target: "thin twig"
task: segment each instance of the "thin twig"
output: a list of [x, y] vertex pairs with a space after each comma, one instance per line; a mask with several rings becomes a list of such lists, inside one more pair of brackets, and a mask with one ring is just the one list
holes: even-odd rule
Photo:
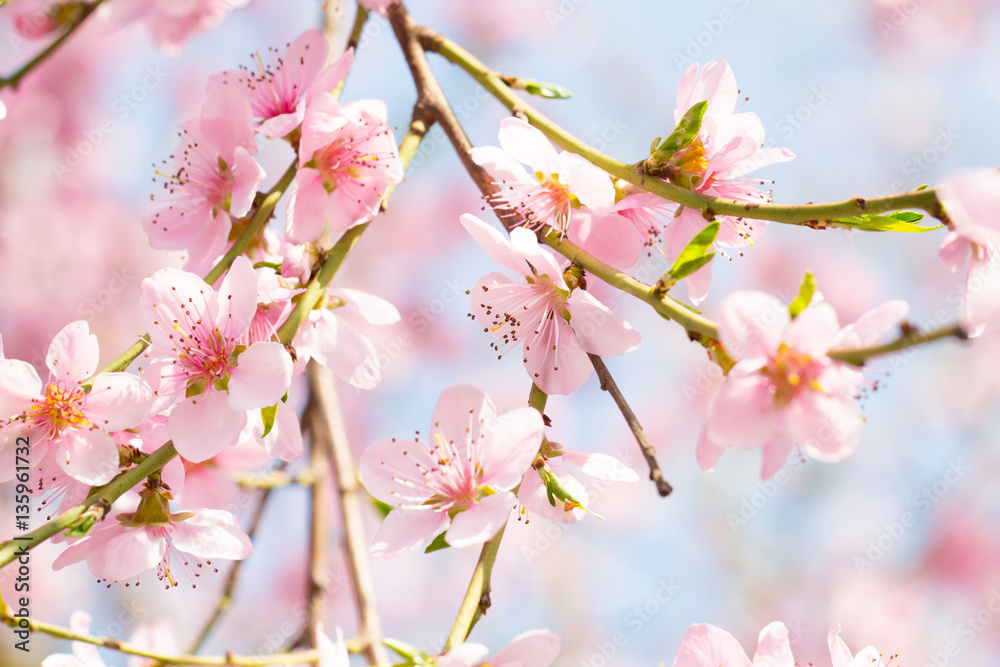
[[[331, 463], [336, 477], [343, 523], [343, 544], [352, 576], [351, 580], [359, 616], [359, 639], [362, 643], [362, 650], [371, 665], [387, 665], [391, 663], [382, 644], [383, 635], [377, 605], [369, 559], [368, 542], [364, 528], [363, 513], [356, 468], [351, 453], [337, 395], [334, 377], [328, 369], [311, 360], [308, 370], [312, 404], [309, 425], [313, 449], [323, 451]], [[314, 486], [314, 493], [318, 494], [318, 486]]]
[[601, 382], [601, 389], [610, 393], [639, 445], [650, 471], [649, 478], [653, 481], [660, 496], [665, 497], [671, 493], [674, 488], [665, 480], [655, 457], [655, 449], [649, 442], [637, 418], [618, 387], [601, 357], [587, 353]]

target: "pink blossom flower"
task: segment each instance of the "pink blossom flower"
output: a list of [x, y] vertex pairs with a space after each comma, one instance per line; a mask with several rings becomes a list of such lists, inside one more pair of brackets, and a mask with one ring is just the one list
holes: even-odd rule
[[326, 65], [329, 49], [328, 40], [318, 30], [308, 30], [295, 39], [280, 57], [275, 49], [270, 49], [270, 64], [265, 64], [260, 55], [256, 54], [256, 72], [244, 67], [234, 71], [225, 71], [213, 76], [208, 83], [210, 89], [214, 86], [235, 84], [247, 90], [254, 118], [261, 119], [258, 131], [269, 137], [285, 137], [302, 123], [307, 103], [316, 93], [333, 90], [346, 75], [353, 61], [353, 50], [347, 51], [327, 69]]
[[293, 243], [316, 241], [321, 235], [326, 224], [334, 234], [370, 220], [376, 215], [389, 188], [403, 179], [403, 168], [393, 134], [387, 124], [387, 111], [384, 103], [377, 100], [362, 100], [340, 105], [331, 94], [321, 92], [309, 101], [302, 124], [302, 135], [299, 147], [299, 169], [289, 190], [286, 230], [286, 238]]
[[673, 663], [673, 667], [794, 667], [795, 663], [791, 651], [787, 628], [780, 622], [773, 622], [763, 628], [759, 636], [757, 649], [752, 662], [734, 637], [726, 631], [708, 624], [692, 624], [684, 635], [680, 647]]
[[472, 290], [471, 303], [474, 317], [499, 341], [491, 345], [502, 353], [524, 342], [523, 363], [535, 384], [548, 394], [568, 394], [578, 389], [594, 370], [587, 352], [604, 357], [620, 355], [635, 349], [639, 342], [639, 335], [632, 327], [583, 289], [570, 289], [551, 253], [539, 247], [533, 232], [522, 227], [511, 230], [509, 242], [497, 231], [474, 216], [466, 214], [461, 217], [462, 224], [478, 243], [501, 265], [525, 280], [516, 282], [499, 273], [492, 273], [480, 280]]
[[[570, 230], [574, 210], [581, 204], [597, 212], [607, 212], [614, 204], [614, 189], [609, 175], [580, 156], [566, 151], [557, 152], [542, 132], [519, 118], [509, 117], [501, 121], [499, 135], [500, 147], [489, 146], [472, 148], [472, 159], [496, 178], [501, 190], [490, 197], [502, 217], [507, 210], [508, 215], [523, 218], [529, 228], [547, 224], [564, 235]], [[529, 165], [530, 171], [524, 168], [521, 163]]]
[[937, 188], [937, 196], [949, 216], [952, 229], [943, 240], [939, 250], [941, 259], [952, 272], [957, 272], [968, 260], [969, 266], [965, 288], [963, 324], [971, 336], [978, 336], [985, 330], [988, 322], [1000, 318], [1000, 282], [997, 278], [1000, 271], [1000, 173], [993, 169], [961, 171], [949, 178]]
[[512, 491], [536, 455], [542, 440], [543, 423], [540, 413], [524, 406], [498, 416], [493, 404], [483, 391], [471, 384], [457, 384], [448, 388], [439, 396], [433, 412], [429, 443], [400, 439], [381, 440], [368, 447], [361, 455], [359, 465], [366, 488], [375, 498], [398, 507], [387, 515], [374, 539], [372, 554], [381, 558], [416, 549], [445, 529], [448, 545], [461, 548], [480, 544], [492, 538], [505, 522], [517, 502]]
[[[756, 114], [737, 110], [739, 92], [733, 72], [726, 61], [707, 63], [702, 69], [694, 62], [685, 71], [679, 86], [674, 119], [676, 124], [695, 103], [707, 100], [708, 104], [698, 136], [685, 148], [679, 164], [680, 174], [672, 179], [676, 183], [710, 196], [752, 203], [767, 202], [770, 195], [757, 189], [765, 181], [746, 177], [750, 172], [772, 164], [791, 160], [795, 157], [788, 149], [763, 147], [765, 134], [762, 122]], [[688, 242], [708, 224], [699, 212], [686, 208], [675, 218], [676, 205], [655, 202], [640, 194], [641, 199], [620, 202], [616, 210], [637, 222], [641, 219], [652, 237], [663, 227], [663, 250], [668, 262], [674, 262]], [[721, 215], [715, 217], [721, 224], [716, 243], [723, 248], [741, 248], [751, 244], [768, 225], [765, 221]], [[711, 262], [684, 282], [690, 298], [696, 305], [706, 297], [711, 280]]]
[[315, 630], [316, 641], [316, 645], [319, 650], [319, 667], [350, 667], [349, 655], [345, 644], [343, 640], [343, 634], [340, 628], [336, 628], [336, 641], [331, 640], [324, 631], [323, 623], [317, 623]]
[[257, 148], [250, 104], [243, 92], [237, 88], [220, 86], [209, 94], [200, 117], [181, 125], [181, 144], [173, 156], [175, 170], [173, 174], [160, 174], [167, 196], [162, 199], [168, 205], [142, 219], [153, 248], [169, 250], [187, 249], [189, 255], [185, 268], [201, 274], [207, 273], [215, 259], [225, 251], [232, 226], [231, 216], [242, 217], [250, 211], [258, 187], [265, 177], [264, 171], [254, 158]]
[[367, 10], [367, 11], [377, 13], [384, 16], [387, 15], [388, 7], [399, 0], [359, 0], [359, 4]]
[[[539, 456], [541, 463], [536, 459], [532, 469], [525, 474], [518, 492], [518, 499], [525, 508], [542, 517], [565, 523], [573, 523], [582, 519], [589, 510], [590, 499], [587, 486], [568, 466], [588, 476], [605, 481], [626, 482], [637, 482], [640, 478], [635, 471], [617, 458], [601, 453], [590, 453], [564, 447], [557, 442], [547, 441], [542, 447]], [[570, 503], [553, 495], [553, 506], [541, 475], [553, 475], [562, 488], [569, 492], [578, 504]]]
[[902, 301], [891, 301], [864, 314], [857, 322], [841, 330], [834, 310], [827, 302], [814, 303], [792, 319], [785, 304], [764, 293], [741, 290], [726, 297], [719, 306], [719, 341], [735, 363], [711, 404], [698, 446], [698, 461], [703, 469], [710, 470], [726, 447], [745, 448], [763, 446], [762, 478], [767, 479], [779, 470], [796, 444], [811, 457], [824, 462], [838, 462], [850, 456], [857, 445], [863, 420], [854, 400], [866, 379], [860, 368], [829, 358], [828, 351], [869, 346], [903, 320], [909, 307]]
[[215, 558], [241, 560], [252, 554], [253, 548], [249, 539], [240, 528], [238, 519], [227, 511], [206, 509], [170, 514], [168, 502], [171, 497], [165, 487], [147, 484], [141, 494], [139, 506], [135, 512], [118, 514], [113, 521], [107, 521], [65, 549], [52, 565], [55, 571], [85, 559], [90, 570], [99, 580], [118, 581], [130, 580], [155, 567], [159, 578], [168, 588], [179, 584], [171, 569], [172, 556], [177, 558], [192, 584], [200, 575], [198, 570]]
[[143, 20], [158, 46], [166, 52], [173, 55], [180, 53], [191, 36], [207, 32], [215, 28], [230, 11], [247, 5], [250, 0], [188, 0], [184, 2], [173, 0], [115, 0], [100, 7], [100, 13], [113, 23], [121, 25], [134, 21]]
[[377, 350], [370, 337], [372, 328], [392, 325], [400, 320], [399, 312], [392, 304], [385, 300], [358, 290], [329, 287], [326, 292], [322, 306], [311, 311], [308, 321], [301, 327], [295, 340], [295, 347], [301, 359], [310, 358], [331, 370], [337, 377], [360, 389], [373, 389], [381, 380], [381, 373]]
[[79, 482], [89, 485], [99, 485], [109, 482], [119, 470], [119, 457], [117, 448], [109, 432], [132, 427], [141, 422], [151, 408], [153, 397], [149, 386], [137, 377], [126, 373], [103, 373], [94, 378], [90, 391], [80, 385], [96, 372], [99, 356], [98, 338], [90, 333], [87, 322], [80, 320], [65, 326], [54, 338], [49, 348], [46, 363], [50, 371], [47, 384], [42, 382], [32, 366], [22, 361], [4, 359], [0, 348], [0, 413], [2, 438], [0, 454], [8, 465], [0, 471], [0, 481], [10, 481], [15, 473], [15, 449], [26, 442], [30, 443], [32, 468], [43, 464], [49, 470], [61, 469]]
[[191, 461], [199, 462], [214, 456], [237, 439], [247, 423], [247, 411], [273, 406], [283, 397], [291, 382], [293, 362], [281, 343], [264, 341], [248, 342], [248, 333], [257, 308], [257, 277], [248, 259], [241, 256], [235, 260], [218, 293], [196, 275], [175, 269], [164, 269], [143, 281], [140, 303], [144, 325], [150, 332], [152, 343], [144, 355], [148, 362], [141, 372], [156, 386], [159, 411], [177, 402], [169, 413], [169, 430], [178, 454]]
[[477, 667], [477, 665], [488, 665], [492, 667], [547, 667], [553, 663], [558, 655], [561, 647], [561, 638], [549, 630], [540, 629], [527, 631], [516, 636], [489, 661], [483, 661], [489, 652], [489, 648], [479, 643], [465, 642], [454, 647], [435, 661], [438, 667]]
[[831, 655], [832, 667], [902, 667], [897, 655], [887, 656], [879, 652], [872, 646], [865, 647], [855, 655], [851, 653], [846, 644], [840, 637], [840, 624], [836, 622], [831, 626], [828, 636], [828, 642]]

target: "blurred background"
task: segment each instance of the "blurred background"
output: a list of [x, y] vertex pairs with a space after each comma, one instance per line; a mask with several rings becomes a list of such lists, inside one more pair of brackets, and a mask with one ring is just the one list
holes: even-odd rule
[[[549, 399], [550, 439], [580, 449], [610, 453], [632, 465], [643, 479], [637, 484], [593, 483], [592, 516], [570, 527], [540, 519], [509, 525], [494, 572], [492, 606], [471, 637], [496, 651], [521, 631], [545, 626], [564, 638], [558, 665], [669, 665], [689, 624], [705, 621], [730, 631], [752, 655], [760, 628], [777, 619], [788, 625], [797, 663], [829, 664], [826, 635], [835, 620], [853, 651], [870, 644], [910, 665], [996, 664], [1000, 656], [1000, 424], [1000, 341], [988, 334], [973, 345], [943, 342], [875, 363], [869, 371], [880, 387], [862, 402], [867, 423], [859, 450], [836, 466], [795, 459], [769, 484], [759, 481], [760, 451], [727, 452], [711, 474], [697, 468], [694, 447], [716, 377], [702, 349], [648, 308], [592, 281], [592, 290], [642, 333], [642, 347], [607, 363], [655, 445], [673, 495], [659, 499], [622, 417], [593, 377], [575, 395]], [[768, 134], [767, 145], [788, 147], [798, 158], [753, 175], [775, 180], [775, 201], [799, 204], [904, 192], [966, 167], [995, 166], [1000, 152], [1000, 3], [989, 0], [706, 0], [696, 3], [572, 0], [409, 0], [409, 11], [504, 73], [555, 82], [573, 91], [571, 99], [531, 101], [575, 135], [627, 163], [641, 160], [652, 139], [670, 133], [679, 75], [690, 62], [726, 59]], [[151, 208], [153, 165], [174, 152], [178, 124], [199, 114], [209, 74], [250, 62], [251, 53], [283, 45], [322, 20], [319, 2], [254, 0], [173, 55], [162, 52], [141, 22], [114, 29], [93, 19], [15, 91], [0, 91], [7, 113], [0, 126], [0, 323], [4, 355], [42, 365], [51, 336], [71, 320], [86, 319], [100, 338], [103, 366], [141, 334], [137, 308], [140, 281], [162, 267], [182, 264], [179, 255], [150, 250], [139, 221]], [[438, 127], [424, 141], [384, 215], [374, 222], [338, 276], [338, 283], [392, 300], [403, 318], [378, 341], [384, 382], [370, 393], [340, 384], [353, 449], [427, 428], [436, 396], [453, 382], [473, 381], [504, 410], [524, 403], [530, 383], [515, 354], [498, 362], [487, 335], [469, 323], [466, 290], [496, 266], [463, 232], [458, 217], [483, 205]], [[760, 289], [790, 300], [808, 269], [845, 324], [886, 299], [906, 299], [915, 324], [956, 317], [964, 277], [950, 274], [936, 257], [942, 233], [899, 235], [820, 231], [772, 224], [753, 249], [715, 265], [712, 294], [701, 308], [712, 317], [721, 298], [735, 289]], [[306, 592], [307, 493], [293, 486], [273, 492], [232, 608], [206, 646], [207, 653], [271, 653], [299, 634]], [[75, 608], [93, 613], [92, 633], [126, 638], [144, 622], [167, 617], [180, 647], [188, 646], [209, 614], [225, 576], [202, 577], [197, 589], [162, 590], [150, 573], [139, 589], [97, 584], [83, 564], [49, 573], [58, 544], [33, 551], [33, 614], [64, 626]], [[373, 564], [386, 634], [434, 653], [444, 644], [479, 551], [447, 549]], [[384, 98], [400, 139], [409, 121], [415, 90], [387, 21], [370, 18], [342, 99]], [[475, 145], [495, 145], [504, 109], [458, 69], [432, 55], [432, 66]], [[14, 3], [0, 10], [0, 71], [9, 75], [52, 39], [26, 40], [13, 26]], [[357, 625], [344, 558], [333, 548], [329, 620], [351, 636]], [[33, 665], [69, 645], [36, 634], [29, 657], [12, 650], [13, 635], [1, 631], [0, 665]], [[292, 156], [285, 145], [262, 143], [261, 161], [273, 184]], [[246, 523], [257, 501], [255, 492], [240, 490], [227, 501]], [[664, 269], [662, 257], [642, 259], [631, 273], [652, 282]], [[0, 537], [10, 538], [12, 492], [1, 494]], [[10, 567], [0, 573], [6, 599], [12, 598]], [[102, 650], [107, 665], [125, 665], [125, 657]]]

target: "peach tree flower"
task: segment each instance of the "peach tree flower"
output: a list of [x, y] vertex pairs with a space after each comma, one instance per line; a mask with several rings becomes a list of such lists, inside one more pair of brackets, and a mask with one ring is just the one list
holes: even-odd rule
[[365, 487], [374, 497], [396, 508], [387, 515], [374, 539], [372, 553], [381, 558], [416, 549], [446, 529], [445, 539], [449, 545], [461, 548], [480, 544], [492, 538], [505, 523], [517, 500], [512, 492], [534, 459], [542, 442], [543, 423], [541, 415], [531, 407], [517, 408], [501, 415], [483, 391], [473, 385], [463, 383], [450, 386], [439, 396], [432, 415], [432, 425], [427, 443], [395, 438], [374, 443], [362, 453], [359, 464]]
[[138, 377], [125, 373], [102, 373], [95, 378], [89, 390], [83, 383], [98, 370], [99, 350], [97, 337], [90, 333], [88, 323], [81, 320], [67, 324], [54, 338], [47, 353], [48, 381], [43, 383], [31, 365], [22, 361], [4, 359], [0, 347], [0, 420], [0, 455], [7, 464], [0, 471], [0, 481], [9, 481], [15, 472], [15, 450], [19, 438], [26, 438], [31, 446], [31, 467], [42, 465], [49, 470], [61, 470], [79, 482], [88, 486], [106, 484], [119, 470], [119, 453], [110, 432], [133, 427], [143, 421], [152, 406], [154, 396], [149, 386]]
[[434, 661], [437, 667], [475, 667], [485, 665], [492, 667], [547, 667], [553, 663], [558, 655], [561, 647], [561, 638], [550, 630], [538, 629], [524, 632], [515, 637], [489, 661], [483, 660], [489, 653], [489, 648], [479, 643], [467, 642], [457, 645]]
[[791, 651], [787, 628], [780, 622], [773, 622], [763, 628], [759, 636], [758, 644], [752, 663], [736, 639], [726, 631], [708, 624], [692, 624], [685, 634], [672, 667], [796, 667]]
[[604, 357], [615, 356], [634, 350], [639, 344], [639, 334], [628, 324], [582, 288], [570, 289], [552, 254], [539, 246], [533, 232], [524, 228], [511, 229], [509, 242], [497, 231], [474, 216], [466, 214], [461, 217], [462, 224], [478, 243], [501, 265], [519, 276], [520, 280], [514, 281], [499, 273], [492, 273], [481, 279], [471, 291], [471, 304], [475, 319], [498, 340], [492, 344], [501, 354], [523, 343], [523, 362], [534, 383], [547, 394], [569, 394], [578, 389], [594, 370], [588, 352]]
[[885, 656], [872, 646], [865, 647], [855, 655], [851, 653], [846, 644], [839, 636], [840, 630], [840, 624], [836, 622], [831, 626], [828, 636], [828, 642], [831, 655], [832, 667], [903, 667], [897, 655]]
[[854, 400], [867, 379], [859, 367], [829, 358], [829, 351], [870, 345], [903, 320], [909, 307], [902, 301], [890, 301], [862, 315], [856, 323], [841, 329], [834, 309], [827, 303], [811, 304], [793, 317], [788, 306], [768, 294], [741, 290], [726, 297], [719, 306], [719, 342], [735, 362], [713, 400], [698, 445], [698, 461], [703, 469], [711, 469], [726, 447], [745, 448], [763, 446], [762, 478], [767, 479], [779, 470], [796, 444], [811, 457], [824, 462], [839, 462], [852, 454], [859, 440], [863, 418]]

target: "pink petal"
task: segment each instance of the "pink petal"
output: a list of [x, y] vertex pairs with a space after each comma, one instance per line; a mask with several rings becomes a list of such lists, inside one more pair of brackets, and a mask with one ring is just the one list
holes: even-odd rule
[[945, 237], [942, 241], [939, 247], [939, 256], [942, 261], [951, 272], [956, 272], [962, 268], [968, 259], [972, 251], [972, 242], [965, 237], [958, 234], [957, 232], [951, 231]]
[[746, 377], [735, 377], [732, 370], [714, 398], [705, 427], [709, 432], [711, 439], [719, 443], [738, 448], [746, 448], [758, 446], [771, 438], [778, 426], [778, 419], [772, 391], [767, 380], [758, 375], [750, 375]]
[[785, 411], [785, 421], [790, 437], [813, 458], [825, 462], [837, 462], [845, 459], [852, 454], [858, 443], [864, 420], [853, 401], [846, 397], [828, 395], [813, 391], [805, 391], [796, 396]]
[[429, 499], [433, 492], [427, 484], [424, 472], [435, 466], [436, 462], [431, 458], [427, 445], [404, 439], [389, 439], [376, 442], [365, 449], [359, 458], [359, 469], [365, 487], [369, 494], [381, 501], [394, 506], [421, 506]]
[[63, 431], [56, 441], [56, 459], [61, 468], [72, 477], [84, 483], [94, 486], [105, 484], [111, 481], [119, 469], [119, 456], [117, 447], [109, 434], [99, 430], [76, 429], [68, 428]]
[[199, 463], [211, 458], [236, 441], [247, 420], [246, 412], [242, 410], [234, 410], [230, 407], [228, 394], [209, 388], [205, 393], [184, 400], [174, 407], [169, 416], [169, 428], [175, 448], [182, 457], [193, 463]]
[[24, 412], [31, 407], [33, 399], [38, 399], [43, 389], [43, 384], [32, 365], [19, 360], [9, 359], [0, 359], [0, 418], [8, 418]]
[[[431, 420], [432, 424], [431, 433], [440, 433], [445, 442], [454, 442], [464, 447], [467, 442], [491, 442], [498, 426], [496, 407], [482, 389], [470, 383], [458, 383], [448, 387], [440, 393], [434, 407]], [[515, 431], [531, 418], [526, 418], [522, 423], [517, 414], [509, 419]]]
[[234, 156], [233, 180], [231, 186], [229, 212], [236, 217], [243, 217], [249, 212], [259, 187], [266, 175], [262, 167], [248, 151], [241, 147], [237, 147]]
[[498, 489], [508, 490], [514, 488], [534, 460], [541, 445], [544, 429], [544, 422], [538, 411], [529, 407], [522, 407], [503, 413], [498, 419], [492, 420], [485, 414], [479, 416], [488, 432], [488, 450], [481, 452], [480, 462], [483, 470], [482, 484], [488, 484]]
[[559, 157], [554, 148], [542, 132], [517, 117], [507, 117], [500, 122], [499, 139], [501, 147], [508, 153], [521, 162], [529, 165], [536, 172], [541, 172], [547, 176], [559, 173], [560, 164]]
[[317, 623], [316, 631], [317, 645], [320, 654], [319, 667], [349, 667], [349, 657], [347, 649], [344, 643], [341, 629], [337, 628], [336, 632], [337, 636], [337, 642], [331, 641], [323, 631], [323, 627], [322, 623]]
[[719, 306], [718, 323], [720, 341], [728, 354], [736, 360], [768, 356], [778, 348], [790, 319], [787, 306], [777, 299], [765, 293], [753, 291], [737, 291], [724, 298]]
[[240, 530], [237, 519], [228, 512], [212, 509], [201, 509], [196, 512], [195, 516], [179, 522], [172, 522], [170, 529], [170, 538], [175, 547], [180, 551], [202, 559], [221, 558], [231, 560], [241, 560], [253, 554], [253, 547], [248, 537]]
[[781, 469], [787, 461], [790, 454], [794, 448], [794, 443], [787, 433], [783, 431], [778, 433], [770, 440], [764, 443], [762, 449], [763, 459], [762, 463], [761, 476], [763, 480], [769, 479]]
[[256, 342], [240, 354], [228, 385], [229, 391], [229, 404], [233, 410], [251, 410], [272, 406], [282, 398], [290, 386], [293, 368], [293, 364], [290, 356], [281, 343], [275, 342]]
[[829, 350], [840, 332], [840, 327], [836, 313], [832, 306], [825, 301], [816, 305], [812, 305], [800, 313], [787, 328], [783, 340], [794, 349], [814, 357], [821, 357]]
[[491, 662], [492, 667], [547, 667], [553, 663], [558, 655], [561, 647], [561, 640], [559, 636], [548, 630], [540, 629], [525, 632], [518, 635], [514, 638], [495, 656]]
[[763, 628], [759, 636], [757, 649], [754, 655], [753, 662], [754, 667], [795, 667], [795, 663], [790, 646], [787, 628], [780, 622], [772, 622]]
[[262, 439], [263, 444], [268, 454], [283, 461], [294, 461], [299, 459], [302, 455], [304, 448], [300, 421], [297, 413], [293, 407], [284, 402], [278, 401], [275, 423], [270, 434]]
[[314, 336], [312, 344], [307, 347], [307, 351], [316, 361], [329, 369], [339, 378], [358, 388], [368, 390], [373, 389], [381, 380], [381, 373], [378, 362], [378, 353], [369, 337], [350, 316], [351, 313], [336, 314], [335, 309], [322, 309], [314, 326]]
[[603, 357], [617, 356], [635, 350], [640, 343], [640, 335], [625, 321], [585, 290], [575, 289], [566, 303], [571, 314], [570, 325], [575, 333], [578, 346], [585, 351]]
[[514, 251], [519, 254], [534, 268], [538, 275], [548, 275], [551, 281], [561, 288], [566, 288], [562, 276], [562, 271], [551, 251], [540, 246], [534, 233], [526, 228], [520, 227], [511, 230], [510, 235], [511, 245]]
[[253, 114], [248, 97], [239, 86], [214, 86], [209, 88], [209, 95], [205, 102], [200, 120], [200, 127], [204, 138], [219, 155], [230, 167], [234, 162], [234, 153], [239, 146], [253, 154], [257, 152], [256, 136], [253, 125]]
[[394, 305], [386, 300], [368, 293], [348, 288], [337, 288], [329, 290], [330, 295], [343, 299], [347, 304], [344, 308], [353, 311], [370, 324], [384, 326], [394, 324], [400, 321], [400, 314]]
[[99, 362], [99, 347], [96, 335], [90, 333], [87, 321], [79, 320], [67, 325], [57, 333], [49, 347], [45, 365], [50, 369], [52, 379], [58, 383], [73, 387], [95, 373]]
[[608, 481], [629, 482], [635, 482], [639, 481], [639, 474], [620, 460], [607, 454], [584, 452], [568, 448], [558, 459], [562, 463], [575, 466], [582, 472], [593, 477]]
[[142, 281], [140, 303], [144, 326], [149, 332], [155, 345], [168, 350], [172, 349], [179, 330], [185, 334], [198, 330], [201, 326], [198, 321], [213, 322], [217, 320], [218, 306], [215, 293], [198, 275], [172, 268], [157, 271], [153, 276]]
[[614, 213], [598, 214], [586, 208], [574, 210], [568, 232], [569, 239], [600, 260], [615, 267], [623, 269], [633, 266], [636, 262], [645, 241], [633, 222], [624, 216]]
[[615, 204], [615, 190], [609, 175], [579, 155], [565, 151], [559, 155], [559, 175], [562, 182], [566, 183], [570, 190], [580, 201], [584, 205], [596, 211], [605, 212]]
[[984, 246], [1000, 246], [1000, 174], [994, 169], [971, 169], [958, 172], [951, 176], [937, 188], [937, 196], [950, 218], [956, 232], [975, 243]]
[[97, 578], [112, 581], [127, 580], [156, 567], [163, 557], [166, 550], [166, 540], [161, 537], [151, 534], [150, 530], [142, 527], [130, 528], [112, 526], [103, 544], [90, 543], [86, 558], [89, 569]]
[[530, 337], [525, 341], [524, 356], [524, 364], [532, 381], [547, 394], [555, 394], [568, 395], [577, 390], [590, 376], [593, 370], [592, 363], [586, 353], [578, 345], [575, 334], [569, 324], [561, 317], [557, 315], [541, 324], [536, 335]]
[[84, 405], [84, 412], [91, 423], [106, 431], [116, 431], [137, 426], [145, 419], [152, 404], [153, 394], [147, 383], [135, 376], [125, 373], [114, 372], [100, 374], [95, 378], [92, 390], [86, 397]]
[[502, 491], [482, 499], [456, 515], [452, 520], [445, 537], [448, 544], [457, 549], [481, 544], [492, 538], [506, 522], [516, 504], [516, 498], [508, 491]]
[[970, 333], [970, 337], [978, 336], [989, 322], [1000, 319], [1000, 258], [1000, 252], [990, 251], [981, 259], [972, 258], [965, 287], [965, 312], [961, 323]]
[[832, 667], [853, 667], [854, 663], [854, 657], [844, 642], [840, 637], [840, 626], [838, 622], [834, 622], [831, 626], [828, 635], [828, 644], [831, 655]]
[[247, 333], [257, 309], [257, 276], [248, 258], [241, 255], [234, 260], [221, 285], [218, 297], [219, 307], [215, 322], [220, 331], [232, 339], [240, 338]]
[[893, 300], [872, 309], [860, 316], [858, 320], [842, 329], [830, 349], [846, 349], [859, 348], [874, 345], [882, 337], [900, 324], [907, 315], [909, 307], [906, 302], [899, 300]]
[[354, 49], [352, 48], [347, 50], [323, 72], [319, 76], [310, 87], [308, 92], [307, 99], [311, 99], [313, 95], [323, 92], [332, 92], [335, 87], [344, 79], [352, 66], [354, 54]]
[[[567, 524], [573, 523], [581, 520], [586, 514], [581, 508], [567, 509], [565, 501], [555, 498], [555, 506], [549, 502], [547, 490], [539, 474], [533, 469], [529, 469], [525, 474], [518, 492], [518, 497], [525, 508], [541, 517]], [[566, 491], [585, 506], [589, 504], [589, 495], [585, 486], [571, 473], [566, 469], [555, 465], [551, 465], [552, 472]]]
[[672, 667], [753, 667], [743, 649], [733, 636], [723, 630], [707, 624], [695, 624], [690, 626], [684, 636]]
[[473, 238], [497, 263], [521, 276], [530, 275], [530, 270], [523, 256], [513, 249], [510, 242], [496, 229], [470, 214], [463, 214], [460, 219], [463, 226]]
[[531, 174], [516, 160], [508, 153], [499, 147], [491, 146], [483, 146], [470, 149], [470, 156], [475, 164], [482, 166], [503, 188], [515, 187], [519, 185], [537, 186], [538, 180]]
[[374, 558], [383, 559], [408, 551], [419, 549], [449, 524], [448, 513], [431, 510], [415, 510], [395, 509], [387, 515], [373, 539], [371, 553]]
[[696, 459], [700, 468], [706, 471], [712, 471], [717, 464], [718, 460], [728, 447], [714, 439], [707, 426], [702, 429], [696, 448]]
[[323, 230], [325, 211], [329, 194], [323, 186], [321, 176], [316, 169], [300, 167], [289, 189], [286, 217], [285, 238], [290, 242], [298, 244], [308, 242], [316, 242]]
[[692, 274], [683, 279], [683, 283], [689, 299], [696, 306], [706, 299], [709, 293], [712, 280], [712, 273], [714, 262], [714, 258], [707, 263]]

